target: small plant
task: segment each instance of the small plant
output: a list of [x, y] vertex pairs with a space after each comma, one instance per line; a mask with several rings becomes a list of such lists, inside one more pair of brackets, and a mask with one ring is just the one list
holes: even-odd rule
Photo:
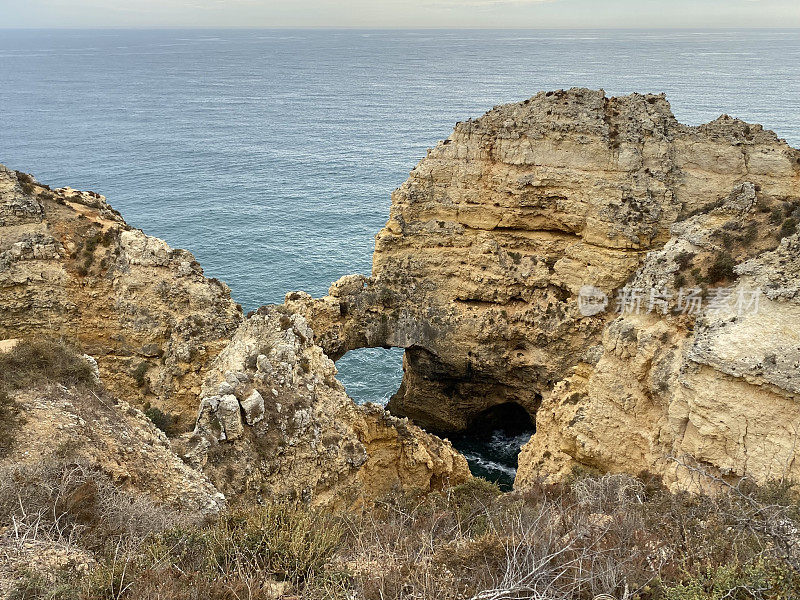
[[748, 225], [745, 231], [740, 238], [740, 242], [745, 246], [749, 246], [757, 239], [758, 235], [758, 229], [756, 224], [752, 223]]
[[732, 249], [735, 243], [735, 238], [730, 233], [726, 232], [722, 232], [720, 235], [721, 242], [724, 248], [728, 250]]
[[131, 375], [139, 388], [143, 388], [147, 386], [148, 382], [145, 376], [148, 370], [150, 365], [147, 361], [141, 361], [133, 371]]
[[93, 253], [102, 239], [102, 233], [96, 232], [91, 236], [86, 239], [84, 247], [87, 253]]
[[769, 220], [771, 224], [775, 225], [779, 225], [783, 221], [784, 217], [784, 213], [783, 208], [777, 207], [772, 209]]
[[723, 253], [717, 255], [714, 261], [708, 270], [707, 277], [707, 281], [712, 284], [727, 280], [732, 280], [735, 276], [735, 268], [736, 264], [732, 257], [727, 253]]
[[680, 270], [685, 270], [691, 266], [692, 262], [696, 255], [691, 252], [686, 252], [684, 251], [675, 256], [674, 261], [678, 266]]
[[797, 232], [798, 221], [793, 218], [787, 218], [782, 224], [779, 234], [780, 239], [790, 236]]
[[9, 454], [14, 444], [16, 431], [20, 424], [21, 418], [20, 409], [17, 403], [10, 397], [8, 392], [0, 387], [0, 458], [3, 458]]
[[114, 230], [109, 228], [102, 234], [100, 242], [105, 247], [109, 247], [115, 239], [115, 234]]
[[35, 181], [29, 174], [18, 171], [16, 171], [17, 178], [21, 188], [24, 194], [28, 195], [32, 195], [36, 192]]
[[165, 413], [156, 407], [150, 407], [145, 410], [145, 415], [157, 428], [170, 437], [177, 433], [177, 417], [171, 414]]

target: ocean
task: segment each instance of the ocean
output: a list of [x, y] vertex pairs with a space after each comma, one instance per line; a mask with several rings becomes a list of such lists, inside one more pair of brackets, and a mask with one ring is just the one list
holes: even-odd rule
[[[268, 303], [280, 303], [287, 291], [304, 290], [319, 296], [342, 274], [370, 272], [373, 237], [389, 217], [389, 195], [435, 142], [448, 136], [455, 122], [479, 116], [494, 105], [525, 99], [538, 91], [579, 86], [605, 89], [609, 95], [665, 91], [680, 122], [699, 125], [726, 113], [772, 129], [794, 146], [800, 146], [800, 30], [502, 31], [450, 30], [390, 31], [318, 30], [0, 30], [0, 163], [35, 175], [40, 182], [102, 192], [131, 224], [194, 253], [208, 275], [226, 281], [246, 311]], [[402, 351], [376, 349], [351, 352], [337, 362], [342, 382], [356, 402], [385, 402], [400, 384]], [[460, 442], [476, 472], [507, 486], [514, 474], [514, 448], [521, 443], [519, 433], [497, 433], [480, 442]]]

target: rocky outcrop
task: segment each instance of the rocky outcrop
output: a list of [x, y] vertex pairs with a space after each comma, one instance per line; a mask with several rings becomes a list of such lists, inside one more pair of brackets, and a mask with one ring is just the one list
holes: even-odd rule
[[206, 367], [222, 349], [241, 320], [241, 310], [231, 299], [227, 285], [204, 277], [202, 269], [189, 252], [170, 248], [165, 242], [128, 226], [100, 195], [63, 188], [52, 190], [35, 182], [31, 176], [0, 168], [0, 339], [39, 335], [62, 336], [78, 340], [87, 351], [97, 358], [106, 386], [118, 396], [140, 404], [147, 402], [180, 416], [186, 425], [193, 417]]
[[298, 498], [318, 504], [351, 505], [364, 499], [376, 499], [395, 489], [435, 490], [466, 481], [470, 476], [466, 460], [448, 443], [428, 434], [403, 419], [392, 417], [377, 405], [356, 406], [336, 379], [335, 365], [313, 341], [313, 335], [304, 318], [281, 307], [264, 307], [246, 320], [214, 362], [204, 384], [196, 429], [184, 452], [190, 462], [205, 472], [225, 494], [258, 499], [282, 497]]
[[[306, 316], [323, 350], [334, 359], [360, 346], [406, 347], [403, 383], [388, 408], [433, 431], [468, 430], [508, 403], [523, 406], [535, 421], [537, 431], [522, 455], [518, 486], [540, 476], [562, 475], [578, 464], [610, 471], [648, 470], [676, 480], [682, 476], [669, 456], [684, 455], [731, 475], [773, 476], [782, 469], [796, 475], [792, 424], [797, 424], [796, 350], [800, 345], [792, 328], [797, 270], [793, 233], [800, 205], [800, 153], [765, 129], [725, 116], [696, 128], [677, 123], [663, 94], [607, 98], [602, 91], [576, 90], [542, 93], [522, 103], [496, 107], [481, 118], [458, 124], [452, 135], [430, 151], [392, 197], [390, 220], [376, 238], [372, 277], [350, 276], [334, 284], [326, 297], [316, 300], [301, 292], [287, 295], [286, 306]], [[716, 286], [736, 287], [735, 295], [749, 286], [765, 286], [768, 302], [758, 314], [744, 316], [705, 311]], [[705, 294], [706, 307], [697, 314], [673, 313], [683, 288]], [[645, 288], [647, 296], [632, 299], [640, 314], [615, 315], [621, 290]], [[582, 290], [605, 302], [592, 311], [581, 305]], [[780, 424], [770, 425], [768, 415], [780, 415]]]
[[0, 473], [6, 481], [14, 481], [18, 474], [33, 470], [48, 462], [87, 464], [104, 475], [112, 485], [132, 496], [147, 497], [151, 502], [191, 515], [214, 515], [227, 504], [224, 496], [200, 473], [188, 466], [174, 453], [166, 436], [139, 410], [103, 391], [51, 384], [17, 391], [9, 396], [14, 408], [15, 425], [12, 439], [3, 439]]
[[[109, 467], [111, 477], [132, 481], [144, 475], [127, 472], [129, 453], [143, 454], [135, 463], [153, 471], [151, 479], [170, 499], [193, 498], [187, 477], [206, 478], [177, 459], [176, 451], [236, 500], [292, 497], [320, 503], [344, 505], [381, 496], [396, 488], [432, 490], [471, 478], [466, 460], [443, 441], [375, 406], [356, 407], [335, 377], [337, 369], [316, 344], [304, 318], [282, 309], [264, 309], [241, 324], [241, 309], [231, 299], [226, 285], [206, 278], [192, 255], [132, 228], [98, 194], [41, 186], [32, 177], [0, 167], [0, 336], [0, 347], [12, 347], [15, 339], [36, 336], [62, 336], [73, 339], [96, 358], [103, 383], [111, 395], [153, 405], [182, 418], [182, 424], [196, 423], [195, 432], [167, 441], [160, 432], [153, 440], [134, 427], [145, 417], [124, 402], [116, 419], [96, 407], [96, 428], [70, 397], [53, 394], [21, 399], [32, 422], [57, 432], [40, 443], [86, 442], [85, 447], [108, 449], [83, 458]], [[20, 448], [36, 448], [34, 436], [23, 429]], [[105, 438], [117, 434], [122, 441], [116, 444]]]
[[[560, 479], [577, 467], [629, 472], [650, 471], [673, 483], [687, 481], [698, 467], [724, 477], [800, 476], [795, 456], [798, 414], [798, 225], [800, 218], [800, 153], [765, 129], [726, 116], [696, 128], [677, 123], [663, 94], [607, 98], [602, 91], [577, 89], [539, 94], [525, 102], [494, 108], [481, 118], [458, 124], [451, 136], [432, 149], [393, 196], [389, 222], [377, 236], [372, 276], [344, 276], [319, 300], [301, 292], [288, 293], [283, 307], [265, 308], [243, 322], [224, 285], [205, 279], [191, 256], [130, 228], [98, 195], [40, 187], [29, 176], [0, 171], [0, 297], [8, 308], [0, 316], [0, 339], [45, 332], [75, 336], [95, 356], [110, 388], [152, 399], [171, 412], [201, 402], [195, 432], [182, 441], [182, 454], [224, 491], [246, 497], [287, 496], [344, 505], [400, 487], [436, 488], [468, 478], [464, 461], [448, 444], [416, 427], [450, 434], [527, 412], [537, 431], [521, 453], [517, 487], [539, 478]], [[385, 411], [376, 406], [356, 407], [336, 380], [333, 361], [355, 347], [405, 347], [403, 383]]]

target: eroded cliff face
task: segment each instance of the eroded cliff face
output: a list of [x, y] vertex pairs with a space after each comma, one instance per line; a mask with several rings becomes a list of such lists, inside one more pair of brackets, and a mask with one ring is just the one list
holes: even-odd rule
[[[54, 443], [81, 442], [90, 461], [109, 466], [113, 478], [131, 467], [116, 453], [139, 452], [146, 467], [160, 471], [151, 478], [169, 501], [181, 499], [180, 487], [193, 494], [192, 477], [209, 488], [213, 502], [224, 500], [203, 476], [185, 465], [177, 455], [210, 477], [214, 484], [236, 501], [285, 497], [343, 506], [380, 497], [394, 489], [441, 489], [470, 479], [467, 461], [448, 444], [374, 405], [357, 407], [335, 378], [336, 368], [314, 341], [305, 319], [282, 308], [265, 308], [245, 321], [226, 284], [206, 278], [192, 255], [134, 229], [96, 193], [40, 186], [31, 176], [0, 168], [0, 349], [13, 340], [42, 336], [61, 336], [76, 341], [97, 360], [102, 381], [112, 395], [133, 402], [149, 402], [195, 426], [194, 432], [168, 440], [159, 434], [152, 438], [152, 425], [141, 430], [143, 415], [123, 402], [116, 419], [99, 410], [106, 405], [80, 407], [65, 393], [19, 399], [38, 425], [59, 431]], [[17, 446], [21, 454], [34, 452], [38, 438], [26, 429], [18, 436]], [[135, 448], [109, 441], [115, 432]], [[164, 469], [152, 464], [152, 457], [161, 458]], [[87, 423], [91, 411], [101, 423]]]
[[[757, 253], [759, 244], [775, 245], [777, 236], [767, 228], [761, 229], [762, 237], [754, 242], [756, 257], [739, 262], [731, 279], [717, 292], [725, 295], [721, 302], [713, 299], [694, 317], [671, 314], [627, 314], [612, 321], [605, 330], [595, 360], [578, 364], [570, 375], [558, 384], [539, 410], [539, 431], [522, 450], [516, 485], [521, 488], [540, 478], [560, 479], [579, 465], [615, 472], [649, 472], [661, 475], [669, 484], [701, 485], [704, 479], [697, 474], [707, 472], [732, 480], [747, 475], [758, 479], [800, 479], [797, 445], [800, 426], [800, 239], [797, 234], [784, 237], [776, 250]], [[673, 237], [663, 250], [651, 253], [632, 279], [631, 287], [663, 289], [678, 296], [674, 281], [691, 276], [681, 264], [688, 259], [697, 265], [704, 251], [731, 252], [714, 245], [715, 234], [730, 235], [760, 222], [755, 204], [743, 210], [727, 202], [723, 207], [673, 226]], [[742, 236], [734, 244], [733, 253], [753, 254], [754, 248], [741, 249]]]
[[[800, 205], [800, 154], [768, 130], [724, 116], [698, 128], [677, 123], [664, 96], [605, 97], [603, 91], [577, 90], [542, 93], [522, 103], [497, 107], [479, 119], [458, 124], [451, 136], [429, 152], [393, 196], [389, 222], [376, 238], [372, 277], [345, 276], [320, 300], [299, 292], [287, 295], [286, 306], [306, 316], [322, 348], [332, 359], [359, 347], [392, 346], [406, 347], [403, 382], [388, 409], [434, 431], [462, 431], [486, 418], [497, 407], [511, 402], [527, 409], [538, 429], [522, 455], [518, 486], [538, 476], [562, 476], [579, 463], [609, 471], [653, 471], [675, 480], [681, 476], [668, 456], [681, 454], [730, 474], [775, 475], [781, 468], [797, 475], [792, 429], [798, 425], [796, 375], [797, 329], [786, 325], [796, 318], [796, 296], [773, 290], [757, 314], [744, 316], [723, 313], [616, 315], [613, 300], [625, 285], [654, 287], [677, 298], [681, 288], [762, 285], [772, 288], [796, 286], [798, 276], [792, 222]], [[576, 302], [583, 286], [592, 286], [612, 300], [607, 310], [586, 316]]]
[[78, 340], [87, 352], [96, 357], [106, 386], [119, 397], [138, 404], [149, 402], [181, 417], [184, 424], [190, 423], [195, 415], [200, 386], [207, 367], [225, 345], [242, 319], [241, 310], [230, 298], [230, 289], [223, 283], [205, 278], [200, 266], [189, 252], [170, 248], [165, 242], [132, 228], [98, 194], [65, 188], [53, 190], [38, 184], [32, 177], [0, 167], [0, 339], [39, 336], [62, 336]]
[[346, 394], [343, 386], [337, 381], [335, 365], [313, 341], [313, 334], [302, 315], [289, 313], [284, 307], [264, 307], [245, 321], [215, 361], [204, 383], [196, 430], [184, 453], [189, 461], [205, 472], [225, 494], [257, 499], [285, 497], [329, 505], [349, 506], [364, 500], [380, 498], [395, 489], [437, 490], [464, 482], [471, 477], [466, 460], [446, 442], [399, 418], [393, 417], [378, 405], [357, 406]]

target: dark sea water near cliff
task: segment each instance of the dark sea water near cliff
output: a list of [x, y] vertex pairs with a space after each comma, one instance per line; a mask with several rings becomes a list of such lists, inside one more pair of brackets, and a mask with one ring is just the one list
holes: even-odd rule
[[[370, 272], [373, 237], [389, 216], [389, 193], [406, 179], [409, 170], [437, 140], [447, 137], [456, 121], [476, 117], [497, 104], [525, 99], [538, 91], [581, 86], [605, 89], [607, 93], [666, 92], [678, 119], [691, 125], [707, 122], [724, 113], [762, 124], [800, 147], [800, 31], [522, 31], [68, 30], [0, 31], [0, 163], [34, 174], [41, 182], [103, 192], [131, 224], [194, 253], [208, 275], [225, 280], [245, 310], [280, 301], [287, 291], [302, 289], [319, 296], [342, 274]], [[402, 351], [377, 349], [352, 352], [338, 362], [341, 379], [355, 400], [385, 402], [400, 384]], [[515, 450], [525, 437], [499, 432], [477, 441], [459, 443], [478, 473], [507, 483], [513, 478]]]

